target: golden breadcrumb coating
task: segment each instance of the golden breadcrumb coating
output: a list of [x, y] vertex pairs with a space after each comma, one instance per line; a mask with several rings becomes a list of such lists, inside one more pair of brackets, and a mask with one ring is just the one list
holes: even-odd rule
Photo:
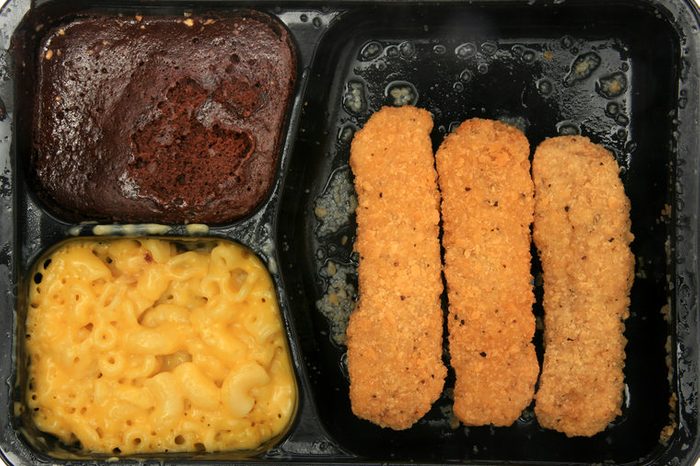
[[591, 436], [603, 430], [620, 412], [623, 390], [623, 371], [625, 356], [624, 319], [628, 316], [629, 292], [633, 281], [634, 257], [629, 246], [633, 239], [629, 215], [630, 205], [619, 176], [618, 164], [610, 152], [584, 137], [564, 136], [546, 140], [537, 148], [533, 163], [533, 177], [536, 191], [535, 202], [534, 240], [538, 249], [544, 272], [545, 348], [544, 364], [536, 399], [535, 413], [540, 424], [572, 436]]
[[532, 304], [534, 300], [531, 281], [530, 225], [533, 218], [533, 184], [530, 176], [529, 145], [524, 135], [517, 129], [492, 120], [472, 119], [466, 121], [442, 143], [436, 155], [442, 201], [443, 241], [449, 304], [449, 344], [451, 363], [456, 373], [454, 413], [466, 425], [511, 425], [532, 400], [539, 369], [532, 340], [535, 326]]
[[352, 142], [350, 162], [355, 178], [355, 186], [358, 197], [356, 250], [359, 254], [359, 301], [351, 317], [347, 331], [348, 359], [351, 405], [355, 414], [380, 426], [398, 430], [409, 428], [429, 410], [442, 391], [446, 370], [442, 361], [442, 341], [443, 319], [440, 300], [442, 290], [439, 233], [439, 199], [430, 134], [433, 125], [430, 112], [406, 106], [399, 108], [383, 108], [372, 116], [362, 130], [358, 131]]

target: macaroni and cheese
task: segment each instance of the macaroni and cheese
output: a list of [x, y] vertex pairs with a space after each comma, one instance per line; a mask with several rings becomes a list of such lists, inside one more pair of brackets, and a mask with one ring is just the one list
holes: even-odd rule
[[126, 240], [74, 241], [65, 244], [38, 265], [30, 287], [26, 342], [29, 364], [28, 405], [38, 428], [86, 451], [115, 454], [178, 451], [252, 450], [284, 431], [296, 411], [297, 390], [273, 284], [261, 261], [244, 247], [228, 242], [212, 242], [210, 246], [189, 250], [178, 243], [155, 239]]

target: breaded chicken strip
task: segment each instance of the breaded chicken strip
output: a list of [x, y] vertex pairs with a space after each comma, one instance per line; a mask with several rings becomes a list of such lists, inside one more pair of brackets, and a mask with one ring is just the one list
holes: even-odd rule
[[439, 233], [439, 200], [430, 135], [433, 123], [429, 112], [412, 107], [383, 108], [372, 116], [363, 129], [356, 133], [352, 143], [350, 162], [355, 178], [355, 186], [358, 197], [356, 250], [359, 254], [359, 301], [351, 317], [347, 331], [348, 359], [351, 405], [355, 414], [380, 426], [398, 430], [409, 428], [429, 410], [442, 391], [446, 370], [442, 361], [442, 341], [443, 319], [440, 300], [442, 290]]
[[456, 373], [454, 412], [465, 425], [511, 425], [532, 400], [539, 368], [532, 340], [535, 326], [532, 304], [534, 300], [531, 282], [530, 226], [533, 216], [533, 187], [530, 175], [529, 145], [524, 135], [517, 129], [496, 121], [473, 119], [466, 121], [442, 143], [436, 155], [440, 189], [442, 193], [443, 244], [445, 251], [445, 265], [449, 302], [449, 344], [451, 363]]
[[536, 190], [534, 238], [544, 270], [545, 349], [544, 364], [536, 399], [535, 413], [540, 424], [572, 436], [591, 436], [603, 430], [620, 412], [623, 390], [623, 371], [625, 356], [624, 320], [628, 315], [629, 293], [633, 280], [634, 258], [629, 246], [633, 238], [629, 216], [630, 204], [618, 175], [619, 167], [611, 153], [584, 137], [564, 136], [546, 140], [537, 148], [533, 163], [533, 176]]

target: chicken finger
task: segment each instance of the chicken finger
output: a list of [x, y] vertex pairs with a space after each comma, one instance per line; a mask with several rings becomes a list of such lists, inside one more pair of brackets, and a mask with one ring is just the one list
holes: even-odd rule
[[536, 193], [535, 202], [534, 240], [539, 252], [544, 274], [545, 346], [543, 369], [536, 398], [535, 414], [541, 425], [564, 433], [568, 436], [591, 436], [603, 430], [620, 412], [623, 391], [625, 350], [624, 320], [628, 315], [629, 293], [633, 280], [634, 258], [629, 246], [633, 239], [629, 214], [630, 204], [618, 175], [619, 167], [611, 153], [584, 137], [564, 136], [546, 140], [537, 148], [533, 163], [533, 175]]
[[355, 414], [380, 426], [399, 430], [409, 428], [429, 410], [442, 391], [446, 370], [442, 361], [442, 341], [443, 319], [440, 300], [442, 290], [439, 233], [439, 200], [430, 135], [433, 120], [428, 112], [414, 107], [388, 108], [376, 112], [352, 140], [350, 161], [358, 197], [356, 250], [359, 254], [359, 301], [351, 317], [347, 331], [348, 359], [351, 406]]
[[524, 135], [518, 130], [497, 121], [474, 119], [466, 121], [442, 143], [436, 155], [442, 201], [443, 241], [449, 304], [449, 345], [451, 364], [455, 370], [454, 413], [466, 425], [511, 425], [531, 402], [539, 369], [532, 340], [535, 326], [532, 304], [534, 300], [531, 281], [530, 225], [533, 217], [533, 184], [530, 176], [529, 145]]

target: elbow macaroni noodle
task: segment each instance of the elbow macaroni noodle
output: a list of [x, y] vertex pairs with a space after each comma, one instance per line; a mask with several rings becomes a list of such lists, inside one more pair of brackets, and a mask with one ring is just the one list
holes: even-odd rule
[[282, 432], [290, 422], [296, 408], [297, 390], [272, 281], [261, 261], [242, 246], [220, 241], [207, 250], [180, 251], [174, 242], [151, 239], [145, 240], [75, 241], [63, 245], [35, 270], [37, 274], [30, 288], [26, 343], [29, 360], [28, 404], [38, 429], [57, 436], [65, 444], [100, 453], [143, 453], [150, 452], [254, 449]]

